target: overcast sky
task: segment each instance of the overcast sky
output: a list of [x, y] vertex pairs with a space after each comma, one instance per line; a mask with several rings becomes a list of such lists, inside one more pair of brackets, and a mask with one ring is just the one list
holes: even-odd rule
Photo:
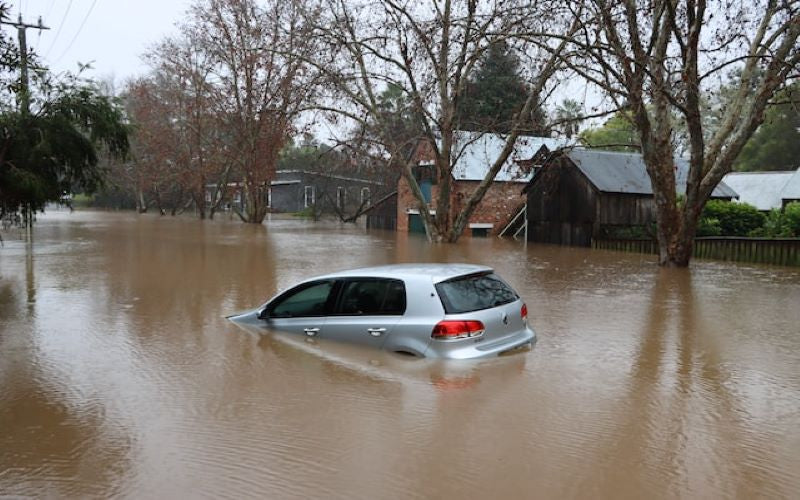
[[[27, 0], [11, 2], [11, 17], [15, 21], [21, 10], [24, 22], [36, 25], [39, 15], [49, 30], [27, 30], [27, 42], [54, 71], [76, 70], [78, 62], [85, 63], [92, 62], [95, 77], [102, 78], [112, 74], [119, 83], [126, 78], [146, 71], [146, 67], [139, 58], [146, 48], [174, 30], [174, 24], [182, 19], [191, 0]], [[3, 25], [4, 32], [16, 39], [16, 29]]]

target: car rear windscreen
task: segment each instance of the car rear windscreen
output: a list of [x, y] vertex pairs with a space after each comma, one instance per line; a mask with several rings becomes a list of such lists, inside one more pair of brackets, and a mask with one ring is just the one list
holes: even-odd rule
[[492, 273], [482, 273], [460, 277], [439, 283], [435, 285], [447, 314], [457, 314], [486, 309], [513, 302], [520, 297], [505, 283], [499, 277]]

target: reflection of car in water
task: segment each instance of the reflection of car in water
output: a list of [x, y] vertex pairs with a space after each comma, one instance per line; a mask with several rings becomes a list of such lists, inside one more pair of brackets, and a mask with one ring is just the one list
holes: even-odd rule
[[527, 324], [527, 307], [514, 290], [487, 267], [463, 264], [401, 264], [346, 271], [309, 279], [279, 294], [259, 308], [228, 318], [239, 324], [370, 346], [380, 349], [426, 357], [461, 359], [494, 356], [531, 343], [536, 336]]

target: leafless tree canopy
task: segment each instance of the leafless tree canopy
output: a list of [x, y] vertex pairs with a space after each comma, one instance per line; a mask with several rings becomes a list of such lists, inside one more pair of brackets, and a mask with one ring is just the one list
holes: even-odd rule
[[[138, 123], [139, 164], [149, 188], [160, 205], [159, 185], [169, 185], [175, 205], [186, 198], [198, 208], [201, 216], [211, 215], [225, 196], [229, 180], [240, 182], [245, 202], [241, 219], [260, 224], [266, 213], [268, 183], [273, 177], [279, 152], [295, 132], [300, 114], [314, 96], [316, 71], [305, 62], [314, 52], [304, 14], [311, 12], [298, 1], [198, 0], [189, 12], [177, 35], [166, 39], [145, 55], [153, 70], [149, 76], [131, 84], [128, 94], [135, 99], [133, 119]], [[166, 169], [146, 167], [149, 158], [158, 158]], [[205, 195], [209, 187], [215, 190], [208, 205]]]
[[[767, 0], [749, 2], [690, 0], [629, 0], [617, 3], [606, 0], [586, 1], [581, 28], [571, 42], [576, 57], [568, 62], [570, 68], [607, 94], [619, 109], [627, 109], [641, 138], [642, 151], [653, 185], [657, 207], [661, 264], [686, 265], [691, 255], [692, 242], [700, 212], [714, 189], [725, 174], [731, 171], [733, 162], [748, 139], [762, 121], [765, 107], [775, 91], [797, 75], [799, 52], [797, 41], [800, 30], [800, 2]], [[674, 137], [677, 126], [685, 127], [689, 147], [690, 169], [685, 200], [679, 200], [675, 186]], [[714, 131], [708, 130], [708, 110], [703, 107], [701, 97], [710, 95], [732, 79], [735, 90], [723, 103], [723, 111]]]
[[[526, 116], [552, 92], [561, 63], [559, 58], [566, 44], [565, 39], [554, 34], [568, 34], [577, 29], [572, 11], [561, 2], [539, 1], [440, 1], [434, 2], [325, 0], [313, 30], [316, 43], [323, 48], [322, 57], [311, 62], [326, 76], [326, 91], [318, 107], [328, 112], [332, 120], [353, 124], [370, 131], [376, 153], [389, 156], [411, 187], [416, 198], [430, 238], [436, 241], [456, 241], [468, 219], [511, 152], [519, 132], [519, 119], [512, 127], [504, 149], [493, 164], [487, 176], [456, 215], [451, 210], [452, 170], [466, 144], [459, 139], [456, 111], [460, 100], [464, 98], [467, 79], [490, 44], [504, 41], [523, 55], [529, 81], [529, 93], [524, 107], [517, 116]], [[432, 216], [412, 171], [413, 162], [407, 155], [410, 145], [421, 141], [433, 149], [439, 193]], [[416, 136], [397, 136], [382, 107], [381, 94], [387, 88], [400, 89], [406, 111], [418, 125]]]

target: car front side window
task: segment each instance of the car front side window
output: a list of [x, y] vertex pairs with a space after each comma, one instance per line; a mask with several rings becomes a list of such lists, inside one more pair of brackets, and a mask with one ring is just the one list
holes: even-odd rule
[[333, 285], [333, 281], [325, 281], [307, 285], [303, 285], [297, 289], [288, 292], [278, 299], [270, 308], [269, 316], [277, 318], [302, 317], [324, 316], [326, 311], [326, 304], [330, 295]]
[[343, 283], [335, 315], [401, 315], [405, 312], [406, 302], [404, 283], [400, 280], [388, 279], [352, 279]]

